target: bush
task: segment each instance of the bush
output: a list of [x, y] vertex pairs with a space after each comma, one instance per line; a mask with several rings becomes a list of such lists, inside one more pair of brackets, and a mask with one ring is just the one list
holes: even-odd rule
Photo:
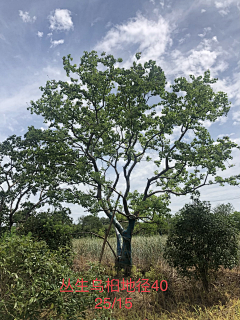
[[[70, 282], [73, 288], [78, 279], [83, 278], [78, 274], [74, 273], [65, 262], [61, 250], [53, 252], [48, 248], [45, 242], [35, 242], [28, 236], [24, 236], [20, 237], [16, 235], [5, 236], [1, 239], [0, 256], [0, 319], [8, 320], [57, 319], [79, 319], [78, 315], [90, 306], [95, 304], [94, 300], [102, 294], [97, 291], [91, 291], [86, 293], [76, 292], [60, 292], [61, 285], [64, 278], [67, 285], [67, 279], [70, 278]], [[95, 269], [91, 269], [88, 274], [85, 275], [84, 280], [92, 281], [97, 276], [99, 280], [99, 274]], [[71, 261], [72, 256], [68, 257]]]
[[57, 250], [60, 248], [68, 247], [72, 247], [72, 229], [70, 217], [68, 221], [66, 214], [66, 212], [63, 218], [63, 213], [55, 212], [51, 213], [49, 212], [41, 212], [35, 215], [30, 216], [18, 229], [17, 233], [20, 235], [26, 235], [31, 231], [32, 236], [35, 240], [44, 241], [47, 243], [48, 247], [52, 250]]
[[208, 290], [209, 286], [210, 275], [218, 270], [222, 266], [231, 269], [238, 263], [238, 256], [237, 231], [234, 226], [234, 222], [230, 216], [221, 211], [215, 212], [210, 212], [210, 205], [205, 202], [201, 202], [196, 198], [194, 203], [189, 205], [184, 206], [174, 220], [173, 227], [167, 240], [164, 255], [170, 265], [176, 268], [181, 275], [186, 276], [190, 278], [194, 277], [201, 280], [205, 289]]
[[239, 233], [240, 229], [240, 212], [236, 211], [235, 210], [232, 214], [233, 219], [235, 224], [235, 226], [238, 230]]

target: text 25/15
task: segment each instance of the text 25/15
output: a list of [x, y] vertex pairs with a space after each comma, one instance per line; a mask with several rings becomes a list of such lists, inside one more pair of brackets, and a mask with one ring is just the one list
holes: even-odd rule
[[[109, 298], [104, 298], [104, 300], [103, 304], [107, 304], [108, 305], [107, 307], [103, 305], [103, 308], [107, 309], [108, 309], [112, 308], [112, 310], [114, 306], [116, 301], [119, 301], [119, 308], [121, 309], [122, 306], [121, 299], [122, 298], [116, 299], [116, 297], [115, 297], [113, 302], [111, 306], [111, 302], [107, 301], [111, 299]], [[132, 305], [132, 302], [128, 300], [130, 300], [133, 298], [126, 298], [125, 301], [125, 308], [127, 309], [131, 309]], [[95, 309], [102, 309], [102, 307], [99, 307], [99, 306], [102, 302], [102, 298], [97, 298], [95, 300], [96, 303], [98, 299], [100, 300], [100, 302], [96, 304]], [[126, 305], [131, 305], [129, 306]]]

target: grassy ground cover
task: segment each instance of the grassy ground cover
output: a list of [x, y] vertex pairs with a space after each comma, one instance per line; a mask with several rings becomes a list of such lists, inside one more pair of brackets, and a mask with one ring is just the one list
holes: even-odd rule
[[[221, 269], [211, 283], [211, 289], [210, 293], [206, 293], [203, 289], [200, 283], [192, 281], [179, 277], [175, 270], [169, 267], [162, 257], [164, 244], [166, 240], [166, 236], [139, 237], [135, 236], [132, 240], [133, 254], [133, 267], [131, 279], [136, 282], [139, 279], [149, 279], [149, 283], [153, 285], [156, 280], [167, 280], [168, 284], [168, 289], [164, 292], [151, 289], [150, 293], [135, 292], [129, 293], [124, 290], [120, 292], [108, 292], [111, 304], [114, 300], [121, 298], [123, 308], [119, 309], [119, 304], [108, 310], [101, 309], [97, 310], [93, 307], [87, 311], [87, 319], [108, 319], [129, 320], [133, 319], [138, 320], [182, 319], [186, 320], [195, 319], [214, 319], [240, 319], [240, 267], [230, 270]], [[102, 243], [101, 239], [86, 238], [74, 240], [74, 250], [76, 254], [74, 265], [75, 271], [87, 271], [89, 267], [89, 262], [97, 262], [101, 251]], [[108, 275], [110, 280], [115, 278], [122, 282], [123, 274], [117, 274], [114, 268], [114, 258], [112, 252], [106, 247], [102, 262], [104, 269], [104, 275]], [[127, 298], [131, 298], [132, 305], [131, 309], [126, 309], [123, 302]], [[110, 238], [109, 241], [113, 248], [116, 248], [115, 238]]]

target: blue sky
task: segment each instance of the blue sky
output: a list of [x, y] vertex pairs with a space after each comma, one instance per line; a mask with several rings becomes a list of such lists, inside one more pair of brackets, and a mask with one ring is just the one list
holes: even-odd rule
[[[12, 134], [23, 135], [27, 130], [28, 126], [33, 125], [38, 128], [46, 126], [40, 116], [30, 114], [26, 107], [30, 100], [37, 100], [41, 95], [40, 86], [44, 86], [48, 79], [67, 80], [62, 64], [62, 57], [71, 54], [77, 64], [84, 51], [97, 50], [99, 54], [103, 51], [123, 59], [121, 66], [128, 67], [132, 64], [135, 53], [142, 51], [140, 63], [151, 59], [157, 61], [164, 71], [168, 81], [168, 87], [176, 77], [184, 76], [188, 78], [189, 74], [202, 75], [205, 70], [210, 69], [211, 76], [219, 79], [213, 90], [226, 92], [232, 104], [228, 117], [220, 117], [215, 124], [204, 122], [214, 139], [227, 135], [240, 146], [240, 1], [234, 0], [171, 1], [143, 0], [122, 1], [110, 0], [55, 1], [51, 0], [45, 1], [9, 0], [0, 2], [0, 72], [0, 142]], [[201, 200], [211, 201], [212, 205], [231, 202], [236, 210], [240, 211], [240, 187], [222, 187], [213, 185], [201, 188]], [[149, 163], [144, 162], [142, 168], [134, 173], [133, 189], [143, 190], [150, 170]], [[229, 169], [222, 173], [223, 178], [240, 172], [240, 151], [235, 149], [232, 154], [234, 159], [228, 162], [237, 165]], [[172, 197], [171, 207], [173, 214], [190, 200], [188, 196]], [[83, 208], [71, 204], [72, 215], [75, 220], [83, 213]], [[173, 138], [178, 136], [177, 128], [173, 134]]]

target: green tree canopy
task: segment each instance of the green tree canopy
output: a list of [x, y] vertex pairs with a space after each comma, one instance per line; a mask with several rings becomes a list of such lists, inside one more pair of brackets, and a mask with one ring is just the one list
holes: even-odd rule
[[[0, 144], [0, 218], [1, 222], [11, 228], [14, 222], [27, 219], [31, 213], [40, 208], [46, 204], [52, 205], [63, 210], [65, 210], [60, 203], [64, 200], [63, 196], [62, 181], [59, 180], [55, 168], [48, 165], [49, 161], [45, 152], [42, 148], [40, 141], [36, 142], [33, 149], [25, 140], [13, 135], [8, 138]], [[33, 198], [34, 196], [36, 200], [34, 202]], [[32, 197], [30, 202], [31, 195]]]
[[221, 213], [227, 215], [232, 215], [234, 211], [234, 208], [232, 204], [230, 203], [226, 203], [228, 204], [221, 204], [217, 205], [214, 209], [213, 207], [213, 212], [216, 213]]

